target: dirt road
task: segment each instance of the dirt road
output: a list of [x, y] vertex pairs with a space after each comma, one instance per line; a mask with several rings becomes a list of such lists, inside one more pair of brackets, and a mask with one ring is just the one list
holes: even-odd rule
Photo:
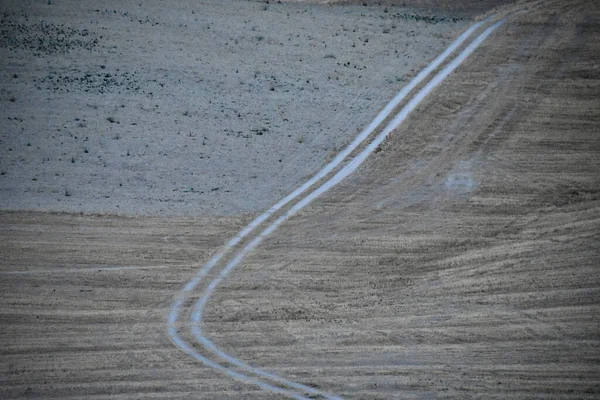
[[208, 301], [205, 330], [218, 347], [256, 365], [272, 368], [285, 375], [350, 398], [383, 398], [437, 395], [532, 396], [592, 396], [598, 389], [598, 240], [600, 221], [598, 214], [598, 143], [594, 135], [598, 119], [597, 76], [598, 50], [589, 46], [599, 34], [594, 25], [599, 12], [582, 4], [544, 6], [510, 19], [506, 27], [473, 58], [388, 141], [366, 168], [283, 227]]
[[[484, 40], [503, 24], [504, 20], [490, 22], [491, 17], [472, 25], [447, 49], [422, 71], [396, 96], [361, 134], [329, 164], [301, 186], [254, 220], [237, 234], [221, 251], [211, 258], [185, 286], [180, 295], [175, 301], [169, 317], [169, 332], [174, 343], [191, 356], [216, 370], [227, 374], [236, 379], [257, 385], [266, 390], [301, 400], [306, 400], [315, 396], [330, 399], [340, 398], [252, 366], [224, 352], [208, 339], [202, 331], [204, 308], [220, 283], [225, 279], [244, 261], [245, 257], [253, 251], [281, 225], [309, 205], [320, 196], [337, 185], [353, 173], [410, 114], [424, 99], [473, 53]], [[195, 303], [190, 318], [193, 340], [197, 341], [205, 351], [211, 352], [226, 363], [244, 372], [239, 372], [213, 358], [208, 358], [189, 344], [177, 330], [178, 324], [188, 297], [192, 296], [200, 285], [207, 286]], [[371, 134], [377, 126], [385, 120], [389, 121], [371, 141], [367, 145], [363, 143]], [[222, 268], [213, 280], [205, 283], [206, 276], [221, 263]], [[445, 62], [456, 49], [460, 49], [464, 42], [464, 47], [451, 61]], [[420, 90], [414, 92], [411, 97], [406, 97], [422, 82], [426, 82]], [[346, 157], [362, 146], [364, 148], [353, 157]], [[445, 65], [436, 75], [430, 74], [440, 65]], [[235, 250], [236, 245], [247, 238], [251, 239]], [[470, 37], [481, 28], [482, 32], [475, 38]], [[396, 110], [396, 106], [401, 103], [407, 98], [404, 106]], [[257, 229], [266, 220], [265, 226]], [[276, 385], [267, 382], [274, 381]]]
[[[600, 8], [588, 2], [548, 2], [512, 17], [389, 137], [357, 172], [280, 227], [217, 289], [206, 305], [204, 331], [213, 342], [238, 358], [303, 384], [347, 398], [366, 399], [415, 398], [596, 398], [600, 389], [600, 277], [598, 270], [600, 239], [599, 158]], [[166, 324], [170, 307], [179, 290], [220, 247], [251, 220], [247, 217], [184, 220], [3, 212], [0, 217], [0, 369], [2, 398], [281, 398], [255, 386], [240, 383], [193, 360], [169, 341]]]

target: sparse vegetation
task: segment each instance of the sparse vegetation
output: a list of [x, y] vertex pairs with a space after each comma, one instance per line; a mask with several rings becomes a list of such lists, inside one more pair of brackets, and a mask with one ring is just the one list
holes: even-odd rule
[[[334, 142], [350, 132], [342, 118], [327, 120], [327, 115], [366, 112], [364, 96], [352, 98], [374, 82], [364, 70], [382, 62], [394, 62], [405, 54], [382, 49], [409, 46], [414, 61], [402, 61], [411, 67], [424, 61], [412, 54], [415, 37], [399, 35], [394, 42], [381, 33], [382, 29], [403, 24], [398, 33], [405, 33], [405, 24], [391, 17], [396, 10], [390, 6], [388, 13], [351, 9], [353, 15], [339, 16], [331, 7], [315, 13], [317, 7], [307, 4], [294, 7], [280, 6], [271, 1], [267, 13], [262, 10], [267, 3], [248, 2], [244, 15], [227, 18], [227, 23], [237, 20], [238, 26], [223, 26], [221, 13], [212, 14], [213, 20], [187, 9], [192, 21], [197, 16], [197, 28], [208, 35], [191, 40], [184, 36], [170, 47], [161, 49], [167, 58], [202, 66], [196, 70], [146, 65], [136, 52], [154, 44], [130, 42], [131, 36], [121, 32], [104, 33], [113, 23], [126, 24], [136, 33], [169, 31], [186, 32], [186, 20], [154, 28], [156, 21], [144, 7], [131, 9], [124, 3], [117, 9], [88, 9], [91, 25], [85, 21], [70, 30], [67, 22], [53, 14], [34, 19], [25, 12], [0, 12], [1, 19], [29, 28], [23, 32], [0, 30], [18, 40], [28, 35], [47, 42], [27, 48], [9, 48], [17, 42], [0, 37], [0, 48], [16, 57], [37, 57], [49, 67], [35, 71], [7, 66], [5, 76], [6, 84], [1, 96], [7, 106], [3, 120], [8, 131], [20, 140], [5, 143], [2, 169], [12, 173], [8, 166], [24, 154], [38, 159], [53, 177], [58, 172], [56, 182], [73, 178], [72, 189], [83, 199], [91, 195], [78, 188], [89, 183], [90, 169], [99, 168], [104, 175], [111, 174], [124, 162], [149, 163], [152, 157], [160, 156], [165, 165], [175, 165], [192, 153], [209, 176], [218, 176], [206, 160], [217, 156], [262, 179], [259, 169], [282, 165], [282, 153], [273, 152], [271, 146], [282, 140], [299, 151], [316, 153], [311, 162], [332, 149], [323, 145], [321, 135], [331, 134]], [[28, 121], [18, 114], [15, 104], [24, 102], [23, 109], [38, 102], [25, 101], [23, 85], [33, 85], [32, 96], [51, 99], [60, 109], [42, 112], [44, 116], [64, 110], [64, 117], [57, 119], [49, 138], [33, 139], [32, 130], [39, 130], [42, 118]], [[410, 72], [403, 70], [383, 73], [372, 90], [382, 93], [388, 79], [395, 84], [396, 75]], [[200, 39], [207, 52], [184, 52], [185, 46], [194, 46]], [[153, 191], [161, 189], [160, 177], [153, 176], [148, 179]], [[196, 181], [193, 169], [180, 169], [185, 180]], [[226, 58], [210, 58], [210, 51], [226, 51]], [[235, 61], [236, 53], [249, 51], [239, 63]], [[66, 99], [77, 99], [77, 104], [66, 105]], [[28, 165], [37, 170], [39, 166], [28, 160]], [[54, 189], [61, 196], [64, 185]], [[373, 61], [376, 54], [385, 59]], [[366, 39], [371, 48], [362, 47]], [[100, 186], [101, 179], [92, 183]], [[309, 30], [299, 29], [311, 25]]]
[[265, 127], [263, 127], [261, 128], [251, 129], [251, 131], [255, 133], [257, 136], [261, 136], [269, 131], [269, 129]]
[[457, 17], [450, 18], [433, 16], [417, 14], [403, 13], [397, 13], [389, 16], [390, 18], [399, 19], [410, 21], [423, 22], [431, 24], [436, 24], [444, 22], [453, 22], [455, 23], [464, 19], [463, 18]]

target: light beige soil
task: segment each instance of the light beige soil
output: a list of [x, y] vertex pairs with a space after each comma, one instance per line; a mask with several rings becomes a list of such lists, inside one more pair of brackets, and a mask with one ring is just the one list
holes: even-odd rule
[[143, 219], [28, 213], [3, 213], [0, 217], [0, 398], [53, 398], [57, 399], [106, 398], [136, 399], [157, 396], [167, 398], [245, 399], [257, 392], [255, 388], [239, 384], [198, 365], [174, 346], [168, 339], [166, 332], [166, 315], [175, 294], [203, 260], [241, 227], [243, 222], [236, 218], [184, 220]]
[[[208, 304], [206, 330], [215, 343], [244, 360], [287, 377], [352, 399], [428, 398], [597, 398], [600, 392], [600, 252], [600, 138], [597, 134], [600, 121], [600, 7], [588, 2], [555, 2], [529, 8], [529, 12], [514, 15], [410, 116], [361, 170], [280, 228], [218, 290]], [[183, 219], [135, 218], [4, 212], [0, 217], [0, 398], [155, 398], [249, 399], [278, 398], [253, 386], [238, 383], [192, 360], [170, 342], [166, 333], [166, 317], [174, 297], [206, 259], [249, 220], [243, 217]]]

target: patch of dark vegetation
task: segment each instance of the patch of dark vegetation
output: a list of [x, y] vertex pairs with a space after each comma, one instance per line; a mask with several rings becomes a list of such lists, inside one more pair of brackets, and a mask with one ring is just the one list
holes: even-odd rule
[[382, 19], [387, 18], [399, 20], [413, 21], [418, 22], [423, 22], [431, 24], [436, 24], [440, 23], [449, 22], [455, 23], [464, 20], [460, 17], [442, 17], [423, 15], [419, 14], [401, 13], [390, 14], [386, 13], [388, 16], [381, 16]]
[[152, 26], [156, 26], [162, 24], [159, 20], [145, 16], [138, 16], [131, 12], [121, 12], [115, 9], [111, 10], [105, 9], [106, 10], [95, 9], [94, 11], [99, 14], [103, 16], [107, 16], [113, 18], [116, 16], [120, 16], [120, 17], [129, 19], [130, 22], [136, 22], [140, 24], [149, 24]]
[[251, 129], [251, 131], [255, 133], [257, 136], [261, 136], [269, 131], [269, 129], [265, 127], [263, 127], [261, 128]]
[[[120, 93], [124, 92], [137, 93], [142, 91], [140, 81], [137, 77], [135, 72], [131, 73], [125, 72], [114, 74], [104, 72], [100, 73], [82, 73], [78, 70], [73, 72], [64, 74], [50, 74], [37, 81], [39, 84], [44, 85], [46, 90], [51, 90], [55, 92], [61, 92], [82, 91], [88, 93], [101, 94], [115, 92]], [[38, 90], [43, 89], [39, 85]]]
[[90, 51], [95, 49], [99, 45], [99, 41], [102, 37], [86, 29], [82, 30], [66, 26], [63, 24], [54, 24], [42, 21], [36, 24], [18, 22], [11, 18], [11, 14], [4, 12], [0, 21], [0, 48], [6, 48], [12, 51], [20, 50], [25, 51], [29, 51], [40, 54], [59, 54], [81, 49]]

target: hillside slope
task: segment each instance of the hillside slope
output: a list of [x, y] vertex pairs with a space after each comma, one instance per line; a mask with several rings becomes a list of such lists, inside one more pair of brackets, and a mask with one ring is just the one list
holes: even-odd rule
[[507, 398], [555, 397], [595, 398], [600, 390], [599, 346], [600, 278], [598, 271], [600, 240], [600, 135], [600, 68], [600, 7], [590, 7], [589, 2], [551, 2], [512, 17], [459, 70], [428, 99], [361, 170], [280, 229], [217, 292], [209, 306], [205, 331], [229, 353], [287, 376], [349, 398], [464, 397]]

